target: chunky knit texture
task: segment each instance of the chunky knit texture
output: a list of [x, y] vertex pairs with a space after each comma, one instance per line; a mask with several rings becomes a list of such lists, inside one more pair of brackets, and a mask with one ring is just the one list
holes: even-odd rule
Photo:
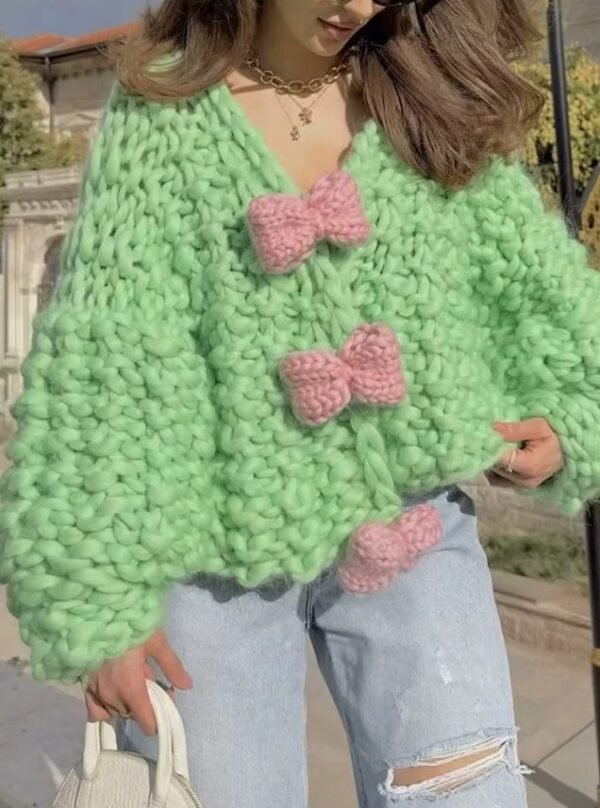
[[[544, 210], [535, 188], [520, 166], [497, 158], [466, 188], [454, 192], [416, 174], [395, 157], [381, 128], [371, 120], [357, 136], [343, 169], [355, 182], [372, 233], [366, 243], [347, 249], [322, 241], [293, 273], [269, 276], [261, 268], [247, 227], [248, 206], [259, 195], [299, 192], [221, 84], [199, 97], [166, 105], [130, 98], [115, 88], [85, 173], [78, 216], [65, 246], [55, 299], [35, 320], [32, 349], [22, 366], [25, 388], [12, 410], [20, 428], [7, 450], [13, 465], [3, 478], [1, 578], [9, 583], [9, 604], [31, 649], [34, 676], [69, 680], [145, 639], [161, 621], [165, 589], [174, 581], [198, 571], [232, 576], [247, 587], [281, 576], [307, 582], [346, 553], [348, 539], [362, 524], [393, 524], [402, 514], [399, 494], [464, 480], [491, 466], [506, 448], [491, 422], [543, 416], [561, 437], [567, 468], [533, 494], [553, 500], [572, 513], [600, 487], [600, 276], [587, 267], [585, 248], [569, 237], [562, 219]], [[320, 426], [304, 426], [294, 415], [278, 371], [281, 360], [295, 351], [338, 351], [361, 325], [381, 323], [394, 332], [401, 347], [405, 397], [397, 407], [351, 403]]]

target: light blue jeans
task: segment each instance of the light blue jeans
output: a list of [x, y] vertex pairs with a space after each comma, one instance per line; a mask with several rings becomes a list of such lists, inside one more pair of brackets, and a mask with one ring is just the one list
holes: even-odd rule
[[[308, 634], [345, 728], [351, 751], [359, 808], [407, 805], [424, 808], [439, 800], [446, 808], [526, 808], [525, 788], [517, 753], [513, 708], [507, 659], [486, 559], [478, 539], [472, 500], [457, 487], [452, 486], [405, 498], [406, 506], [428, 501], [438, 509], [445, 529], [440, 544], [421, 558], [414, 570], [400, 574], [388, 590], [365, 596], [348, 595], [339, 586], [331, 569], [307, 586], [282, 582], [247, 591], [227, 579], [199, 576], [173, 587], [168, 603], [166, 629], [171, 642], [195, 682], [193, 690], [177, 694], [187, 734], [192, 782], [204, 808], [307, 808], [304, 682], [306, 669], [305, 640]], [[495, 759], [465, 771], [458, 777], [426, 780], [415, 786], [393, 787], [393, 770], [484, 749], [488, 743], [502, 749]], [[129, 722], [123, 729], [128, 747], [152, 757], [154, 743]]]

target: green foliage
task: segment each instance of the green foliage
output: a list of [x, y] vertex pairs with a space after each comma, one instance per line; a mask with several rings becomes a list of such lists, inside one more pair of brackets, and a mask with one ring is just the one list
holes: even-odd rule
[[64, 167], [81, 164], [85, 158], [89, 144], [87, 136], [82, 132], [77, 132], [70, 134], [65, 134], [47, 137], [45, 151], [43, 159], [43, 166], [46, 168], [55, 168]]
[[[4, 183], [6, 173], [45, 168], [57, 168], [82, 163], [88, 144], [85, 135], [80, 133], [57, 136], [48, 133], [43, 127], [43, 114], [37, 99], [39, 81], [37, 77], [22, 67], [16, 55], [11, 51], [8, 40], [0, 34], [0, 189]], [[0, 221], [3, 206], [0, 201]]]
[[[600, 160], [600, 64], [584, 48], [575, 47], [568, 50], [566, 56], [567, 76], [569, 91], [569, 113], [572, 147], [574, 175], [578, 194], [582, 195], [592, 176], [595, 167]], [[537, 180], [542, 196], [549, 207], [558, 208], [559, 178], [552, 95], [550, 67], [547, 62], [538, 61], [517, 65], [518, 72], [538, 87], [544, 94], [546, 103], [537, 126], [530, 132], [524, 145], [523, 156], [533, 176]], [[600, 270], [600, 254], [592, 249], [598, 242], [597, 238], [589, 239], [589, 232], [583, 236], [591, 249], [590, 258]]]
[[509, 537], [499, 536], [482, 541], [491, 567], [509, 572], [534, 578], [552, 580], [585, 578], [587, 570], [583, 536], [580, 541], [560, 536], [513, 536]]
[[[600, 65], [584, 48], [576, 47], [568, 50], [566, 57], [569, 92], [569, 111], [575, 179], [580, 193], [584, 190], [600, 157]], [[534, 62], [518, 65], [517, 70], [539, 88], [546, 97], [546, 104], [538, 124], [529, 134], [524, 147], [524, 157], [529, 167], [551, 194], [558, 193], [558, 167], [551, 85], [550, 67], [547, 63]]]
[[8, 172], [38, 168], [45, 150], [45, 137], [40, 125], [42, 115], [36, 100], [37, 84], [35, 77], [22, 68], [16, 56], [10, 49], [8, 40], [0, 35], [0, 180]]

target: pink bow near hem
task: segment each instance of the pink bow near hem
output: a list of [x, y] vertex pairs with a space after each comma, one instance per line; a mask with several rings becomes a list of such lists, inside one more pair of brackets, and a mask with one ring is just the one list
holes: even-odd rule
[[410, 509], [390, 524], [374, 522], [361, 525], [355, 532], [350, 541], [346, 558], [337, 571], [338, 579], [345, 590], [354, 594], [366, 594], [379, 591], [387, 587], [399, 572], [406, 571], [414, 567], [421, 555], [438, 543], [443, 533], [442, 523], [435, 507], [427, 504], [420, 504]]
[[251, 239], [257, 254], [266, 272], [273, 274], [287, 273], [297, 266], [309, 256], [319, 241], [326, 240], [338, 246], [350, 247], [361, 244], [368, 238], [370, 227], [363, 210], [356, 185], [352, 177], [343, 171], [336, 171], [319, 179], [309, 192], [301, 197], [278, 193], [259, 196], [250, 203], [247, 215]]
[[280, 376], [288, 392], [293, 412], [301, 422], [310, 426], [318, 426], [331, 419], [346, 407], [351, 400], [367, 404], [387, 405], [400, 403], [404, 399], [405, 385], [401, 365], [400, 347], [393, 331], [385, 324], [366, 324], [357, 328], [338, 353], [324, 350], [302, 351], [292, 353], [280, 362]]

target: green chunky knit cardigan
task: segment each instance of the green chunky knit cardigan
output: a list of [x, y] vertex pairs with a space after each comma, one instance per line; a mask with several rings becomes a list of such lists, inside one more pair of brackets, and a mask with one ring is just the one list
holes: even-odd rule
[[[161, 621], [165, 591], [172, 582], [199, 571], [229, 576], [250, 587], [281, 575], [307, 582], [338, 558], [355, 526], [373, 519], [392, 520], [402, 507], [399, 494], [465, 480], [492, 466], [506, 448], [491, 422], [545, 416], [562, 441], [567, 467], [532, 495], [554, 501], [571, 514], [600, 489], [600, 275], [587, 267], [585, 248], [569, 237], [562, 219], [545, 211], [533, 184], [520, 166], [495, 157], [468, 187], [452, 191], [416, 174], [394, 155], [382, 129], [372, 120], [357, 135], [343, 169], [354, 179], [372, 231], [366, 243], [346, 250], [323, 241], [293, 273], [267, 277], [258, 262], [245, 219], [249, 203], [263, 193], [298, 191], [222, 83], [196, 98], [164, 105], [130, 97], [115, 85], [83, 176], [79, 213], [63, 249], [58, 286], [49, 307], [35, 317], [32, 349], [23, 364], [24, 390], [12, 408], [19, 428], [7, 451], [12, 464], [2, 479], [0, 578], [9, 584], [9, 607], [20, 619], [23, 639], [31, 646], [34, 676], [71, 680], [144, 640]], [[307, 427], [293, 417], [276, 367], [291, 350], [338, 349], [359, 324], [377, 322], [391, 327], [401, 347], [406, 396], [398, 407], [351, 406], [320, 427]]]

